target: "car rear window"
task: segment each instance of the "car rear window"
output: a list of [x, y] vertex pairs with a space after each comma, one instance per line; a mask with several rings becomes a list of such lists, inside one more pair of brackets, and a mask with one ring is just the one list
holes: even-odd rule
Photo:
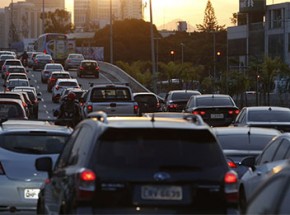
[[135, 95], [134, 98], [135, 101], [138, 102], [144, 103], [155, 104], [158, 102], [156, 97], [153, 95]]
[[9, 65], [21, 65], [21, 62], [19, 61], [6, 61], [6, 63], [4, 64]]
[[197, 98], [196, 101], [197, 106], [232, 106], [234, 105], [230, 98], [214, 97], [204, 97], [200, 98]]
[[0, 135], [0, 147], [7, 150], [19, 153], [28, 154], [59, 154], [63, 148], [63, 147], [68, 136], [66, 135], [61, 135], [49, 134], [45, 132], [29, 132], [31, 133], [15, 134], [16, 133], [6, 134]]
[[77, 83], [75, 82], [68, 82], [62, 81], [64, 82], [59, 82], [59, 84], [57, 85], [62, 86], [73, 86], [73, 87], [77, 86]]
[[248, 119], [249, 121], [264, 122], [289, 122], [290, 120], [290, 111], [286, 111], [272, 110], [271, 111], [267, 110], [250, 110], [248, 114]]
[[213, 168], [219, 166], [225, 165], [225, 159], [222, 150], [211, 133], [207, 130], [202, 130], [166, 129], [150, 129], [146, 128], [142, 129], [120, 129], [110, 128], [98, 139], [97, 163], [104, 166], [122, 168], [152, 168], [162, 170], [168, 168], [177, 171], [184, 168], [190, 170], [201, 171], [206, 168]]
[[131, 96], [130, 91], [126, 88], [96, 88], [92, 90], [92, 91], [90, 100], [93, 102], [112, 101], [116, 100], [129, 101], [131, 100]]
[[23, 118], [24, 116], [23, 110], [18, 103], [8, 102], [1, 102], [0, 105], [0, 118], [3, 119], [8, 117], [9, 118]]
[[172, 98], [173, 100], [180, 99], [187, 99], [187, 100], [193, 95], [200, 95], [196, 93], [186, 92], [176, 92], [172, 94]]
[[25, 69], [23, 68], [11, 68], [11, 67], [7, 70], [11, 73], [25, 73]]
[[52, 74], [52, 77], [55, 78], [70, 78], [70, 75], [68, 74]]

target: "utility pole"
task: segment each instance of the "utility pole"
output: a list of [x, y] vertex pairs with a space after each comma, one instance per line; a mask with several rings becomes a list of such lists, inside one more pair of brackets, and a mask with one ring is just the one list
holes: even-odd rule
[[43, 0], [42, 3], [42, 30], [44, 35], [45, 31], [45, 28], [44, 23], [45, 15], [43, 14], [45, 14], [44, 10], [45, 6], [45, 0]]
[[113, 17], [112, 10], [112, 0], [110, 0], [110, 63], [113, 64], [113, 28], [112, 23], [113, 25], [113, 20], [112, 15]]
[[151, 52], [152, 68], [152, 81], [153, 89], [154, 93], [157, 93], [156, 73], [156, 69], [155, 54], [154, 41], [153, 26], [152, 9], [152, 0], [149, 1], [150, 15], [150, 29], [151, 45]]

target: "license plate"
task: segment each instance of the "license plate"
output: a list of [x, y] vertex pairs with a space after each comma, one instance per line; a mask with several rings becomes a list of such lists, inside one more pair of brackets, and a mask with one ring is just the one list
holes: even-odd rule
[[38, 195], [40, 191], [40, 189], [25, 189], [24, 192], [24, 198], [27, 199], [38, 199]]
[[224, 118], [224, 114], [211, 114], [211, 116], [210, 114], [211, 118], [215, 119], [219, 119]]
[[142, 186], [141, 189], [141, 198], [145, 200], [182, 200], [182, 195], [183, 195], [182, 191], [182, 187], [178, 186]]

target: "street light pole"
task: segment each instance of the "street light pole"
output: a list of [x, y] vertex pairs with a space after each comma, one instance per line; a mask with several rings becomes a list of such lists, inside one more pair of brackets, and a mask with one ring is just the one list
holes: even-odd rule
[[213, 31], [213, 80], [214, 78], [213, 89], [215, 93], [215, 89], [216, 75], [216, 38], [215, 31]]
[[184, 58], [184, 43], [180, 43], [181, 47], [181, 63], [183, 66]]
[[154, 93], [157, 93], [157, 89], [156, 76], [156, 69], [155, 54], [154, 41], [153, 26], [152, 9], [152, 0], [149, 0], [150, 16], [150, 30], [151, 46], [151, 52], [152, 68], [152, 81], [153, 89]]
[[112, 19], [112, 15], [113, 17], [112, 12], [112, 0], [110, 0], [110, 63], [113, 64], [113, 34]]
[[45, 19], [44, 15], [44, 11], [45, 5], [44, 7], [45, 3], [44, 0], [42, 2], [42, 29], [43, 35], [45, 33], [44, 22], [44, 17]]

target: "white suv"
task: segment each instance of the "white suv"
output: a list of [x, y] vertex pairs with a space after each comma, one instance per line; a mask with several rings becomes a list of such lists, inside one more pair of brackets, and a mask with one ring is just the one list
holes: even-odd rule
[[81, 88], [77, 80], [78, 79], [58, 79], [55, 85], [53, 86], [52, 91], [52, 101], [55, 103], [59, 102], [60, 96], [61, 95], [63, 90], [67, 88]]

